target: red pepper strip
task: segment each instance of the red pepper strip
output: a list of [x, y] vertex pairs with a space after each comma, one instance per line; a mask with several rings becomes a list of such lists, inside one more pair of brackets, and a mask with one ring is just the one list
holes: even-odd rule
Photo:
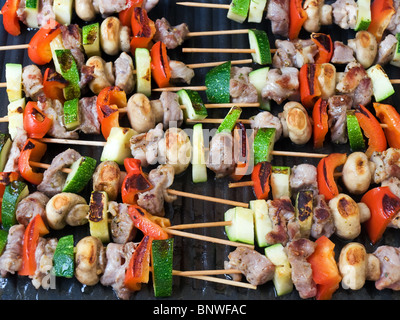
[[14, 36], [18, 36], [21, 33], [20, 28], [19, 20], [17, 15], [17, 11], [19, 7], [19, 4], [20, 0], [6, 0], [5, 4], [4, 5], [1, 9], [1, 13], [3, 17], [3, 24], [6, 31], [10, 34]]
[[234, 144], [234, 150], [240, 150], [240, 152], [236, 152], [234, 156], [235, 156], [235, 170], [230, 177], [235, 181], [240, 181], [243, 177], [249, 173], [251, 168], [249, 166], [251, 159], [251, 155], [250, 148], [245, 126], [242, 122], [237, 122], [233, 130]]
[[103, 118], [101, 122], [101, 131], [105, 139], [107, 139], [109, 135], [112, 128], [115, 127], [119, 127], [119, 108], [115, 105], [104, 105], [100, 107], [100, 109], [99, 118]]
[[333, 55], [333, 43], [331, 38], [330, 35], [325, 34], [321, 33], [312, 33], [311, 36], [312, 41], [316, 44], [318, 48], [318, 52], [317, 57], [315, 61], [316, 64], [328, 63], [330, 62]]
[[127, 174], [123, 181], [121, 190], [121, 194], [123, 203], [132, 204], [136, 204], [137, 200], [137, 195], [140, 193], [145, 192], [153, 188], [153, 186], [147, 178], [143, 172], [141, 166], [141, 161], [137, 159], [131, 158], [126, 158], [124, 161], [125, 171], [126, 169]]
[[152, 215], [142, 208], [136, 205], [130, 205], [128, 209], [128, 213], [133, 221], [136, 228], [142, 231], [145, 235], [149, 236], [155, 240], [164, 240], [170, 238], [167, 232], [163, 230], [163, 228], [152, 220]]
[[29, 138], [39, 139], [44, 137], [51, 127], [53, 122], [51, 118], [47, 117], [39, 110], [37, 106], [37, 102], [29, 101], [26, 106], [23, 115], [23, 125], [26, 132]]
[[50, 46], [50, 42], [57, 36], [61, 33], [60, 24], [54, 20], [50, 20], [48, 26], [40, 28], [32, 38], [29, 43], [28, 51], [28, 55], [32, 62], [38, 65], [43, 65], [49, 63], [52, 59], [52, 54]]
[[131, 27], [131, 19], [133, 11], [135, 7], [141, 7], [143, 3], [143, 0], [126, 0], [126, 9], [125, 9], [120, 12], [119, 13], [119, 21], [120, 19], [122, 25], [126, 26]]
[[364, 134], [368, 140], [368, 148], [365, 153], [369, 158], [374, 151], [381, 152], [385, 151], [387, 147], [387, 142], [385, 134], [379, 122], [372, 113], [367, 110], [364, 106], [360, 105], [354, 107], [355, 111], [355, 115]]
[[335, 260], [335, 254], [334, 250], [335, 244], [325, 236], [322, 236], [315, 241], [316, 245], [317, 245], [314, 252], [307, 260], [311, 265], [313, 279], [317, 286], [316, 300], [330, 300], [333, 294], [339, 287], [340, 282], [342, 278], [339, 272], [337, 264]]
[[302, 4], [302, 0], [290, 0], [289, 7], [289, 40], [292, 40], [297, 39], [302, 27], [308, 16], [305, 10], [303, 9]]
[[47, 149], [47, 144], [37, 141], [33, 139], [28, 139], [22, 149], [18, 161], [18, 168], [23, 179], [33, 184], [38, 185], [42, 182], [43, 178], [43, 173], [39, 172], [35, 172], [33, 168], [31, 167], [30, 162], [31, 161], [39, 162], [45, 153]]
[[260, 162], [256, 164], [251, 175], [251, 179], [253, 182], [253, 189], [255, 193], [257, 199], [267, 199], [269, 194], [270, 188], [270, 178], [272, 170], [272, 168], [271, 163], [263, 161], [265, 162]]
[[64, 98], [63, 89], [68, 86], [69, 82], [69, 81], [66, 80], [59, 74], [52, 69], [48, 67], [45, 71], [43, 79], [43, 91], [45, 95], [48, 99], [63, 101], [65, 100]]
[[134, 56], [136, 48], [147, 48], [149, 49], [151, 41], [156, 31], [155, 23], [150, 19], [148, 17], [147, 12], [144, 8], [136, 7], [133, 11], [131, 21], [132, 34], [133, 36], [131, 40], [130, 46], [131, 52]]
[[36, 214], [33, 218], [28, 225], [25, 230], [23, 242], [22, 261], [22, 266], [18, 273], [19, 275], [24, 276], [31, 276], [35, 273], [37, 266], [35, 255], [36, 250], [38, 242], [40, 236], [43, 236], [49, 233], [49, 231], [45, 225], [43, 220], [40, 214]]
[[325, 157], [320, 160], [317, 167], [317, 180], [318, 184], [319, 192], [325, 196], [326, 201], [330, 200], [339, 194], [338, 188], [334, 176], [334, 172], [337, 167], [344, 164], [348, 156], [344, 153], [333, 153]]
[[20, 179], [20, 177], [19, 173], [15, 172], [0, 172], [0, 224], [1, 222], [1, 207], [2, 201], [6, 186], [13, 181], [16, 181]]
[[400, 148], [400, 115], [394, 107], [390, 105], [386, 104], [377, 103], [373, 103], [374, 108], [377, 116], [382, 123], [388, 126], [384, 128], [384, 132], [387, 140], [388, 145], [393, 148]]
[[308, 109], [312, 109], [317, 101], [321, 96], [321, 91], [319, 85], [318, 78], [317, 80], [318, 74], [317, 70], [319, 70], [315, 64], [304, 64], [301, 68], [299, 73], [300, 87], [300, 92], [301, 102], [304, 107]]
[[152, 46], [151, 53], [151, 65], [152, 75], [159, 88], [167, 87], [171, 84], [169, 82], [171, 78], [171, 70], [169, 64], [169, 60], [167, 54], [167, 50], [166, 46], [163, 42], [159, 41]]
[[372, 244], [376, 244], [381, 238], [386, 228], [393, 218], [400, 210], [400, 198], [393, 194], [388, 186], [382, 187], [377, 187], [370, 190], [362, 196], [361, 202], [365, 203], [368, 207], [370, 209], [371, 215], [370, 219], [365, 222], [364, 224]]
[[374, 0], [371, 5], [371, 22], [367, 30], [371, 33], [376, 37], [378, 44], [381, 40], [384, 32], [389, 24], [392, 17], [395, 11], [393, 4], [393, 0]]
[[315, 149], [322, 148], [327, 133], [329, 129], [328, 120], [328, 115], [327, 111], [328, 103], [327, 101], [320, 98], [316, 103], [313, 109], [312, 116], [314, 124], [313, 128], [313, 132], [314, 146]]
[[141, 283], [148, 283], [149, 279], [150, 263], [150, 256], [152, 243], [153, 239], [149, 236], [145, 236], [141, 241], [138, 246], [133, 253], [129, 262], [129, 265], [126, 271], [125, 275], [124, 284], [129, 290], [133, 291], [137, 291], [141, 289]]

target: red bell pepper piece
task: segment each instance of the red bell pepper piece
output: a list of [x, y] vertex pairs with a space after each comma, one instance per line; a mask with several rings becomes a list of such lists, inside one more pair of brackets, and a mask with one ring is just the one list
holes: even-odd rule
[[166, 46], [163, 42], [159, 41], [153, 45], [150, 53], [151, 55], [151, 65], [152, 75], [159, 88], [167, 87], [171, 84], [169, 82], [171, 78], [171, 70], [169, 64], [169, 60], [167, 54], [167, 50]]
[[318, 70], [317, 65], [313, 64], [304, 64], [299, 71], [300, 91], [301, 102], [304, 107], [308, 109], [312, 109], [317, 101], [321, 96], [321, 92], [319, 84], [317, 77], [318, 77]]
[[388, 145], [393, 148], [400, 148], [400, 115], [394, 107], [390, 105], [386, 104], [377, 103], [373, 103], [374, 108], [377, 116], [383, 124], [388, 126], [383, 129], [387, 140]]
[[15, 172], [0, 172], [0, 224], [1, 222], [1, 209], [2, 201], [6, 186], [13, 181], [16, 181], [20, 179], [20, 177], [19, 173]]
[[37, 102], [29, 101], [26, 106], [23, 115], [23, 125], [26, 132], [29, 138], [39, 139], [44, 137], [45, 135], [51, 128], [53, 123], [52, 119], [43, 114], [37, 107]]
[[1, 9], [1, 13], [3, 17], [3, 24], [6, 31], [10, 34], [14, 36], [18, 36], [20, 33], [20, 27], [19, 20], [17, 15], [17, 11], [19, 7], [20, 0], [6, 0], [5, 4], [4, 5]]
[[313, 128], [314, 149], [322, 148], [327, 133], [329, 129], [328, 120], [328, 115], [327, 111], [328, 103], [327, 101], [320, 98], [316, 103], [313, 109], [312, 116], [314, 124]]
[[141, 289], [141, 283], [148, 283], [149, 279], [150, 264], [150, 260], [151, 248], [153, 239], [148, 236], [144, 236], [138, 246], [133, 253], [129, 262], [129, 265], [126, 271], [125, 275], [124, 284], [129, 290], [133, 291], [137, 291]]
[[233, 130], [234, 144], [234, 150], [239, 150], [239, 152], [235, 152], [235, 169], [234, 173], [232, 173], [230, 177], [235, 181], [239, 181], [243, 176], [248, 174], [251, 170], [250, 166], [252, 153], [251, 155], [250, 149], [249, 140], [247, 135], [246, 128], [242, 122], [237, 122]]
[[28, 55], [32, 62], [39, 65], [43, 65], [49, 63], [52, 59], [52, 54], [50, 46], [50, 42], [61, 33], [60, 24], [53, 20], [49, 20], [48, 25], [43, 27], [38, 30], [32, 38], [29, 43], [28, 51]]
[[131, 21], [132, 34], [133, 36], [131, 40], [130, 46], [131, 52], [134, 56], [136, 48], [147, 48], [149, 49], [151, 41], [155, 34], [156, 30], [155, 24], [152, 20], [148, 18], [147, 11], [140, 7], [136, 7], [133, 11]]
[[43, 236], [49, 233], [49, 231], [46, 226], [40, 214], [36, 214], [33, 218], [28, 225], [25, 230], [23, 242], [22, 262], [22, 266], [18, 273], [19, 275], [24, 276], [30, 276], [34, 275], [37, 267], [35, 255], [36, 250], [38, 242], [40, 236]]
[[317, 246], [314, 252], [307, 260], [311, 265], [313, 279], [317, 286], [316, 300], [330, 300], [333, 294], [339, 287], [340, 282], [342, 278], [339, 272], [337, 264], [335, 260], [335, 254], [334, 250], [335, 244], [325, 236], [322, 236], [315, 241]]
[[123, 203], [132, 204], [136, 204], [138, 192], [139, 193], [145, 192], [153, 188], [153, 186], [147, 178], [143, 172], [141, 166], [141, 161], [137, 159], [131, 158], [126, 158], [124, 161], [124, 166], [127, 174], [123, 181], [121, 190], [121, 194]]
[[392, 17], [395, 11], [393, 4], [393, 0], [374, 0], [371, 5], [371, 22], [367, 30], [371, 33], [376, 37], [378, 44], [381, 40], [384, 32], [389, 24]]
[[270, 178], [272, 170], [272, 166], [271, 166], [270, 162], [262, 161], [264, 162], [261, 162], [257, 163], [253, 169], [251, 176], [251, 180], [253, 181], [253, 189], [257, 199], [267, 199], [270, 191]]
[[290, 0], [289, 5], [289, 40], [292, 40], [297, 39], [303, 25], [307, 18], [308, 17], [306, 12], [303, 8], [302, 5], [302, 0]]
[[48, 99], [57, 100], [61, 101], [62, 103], [65, 99], [64, 98], [63, 89], [68, 86], [69, 82], [69, 81], [66, 80], [59, 74], [54, 70], [48, 67], [45, 71], [43, 79], [43, 91], [45, 95]]
[[332, 153], [325, 157], [320, 160], [317, 166], [317, 180], [318, 184], [319, 192], [325, 196], [326, 201], [330, 200], [340, 193], [339, 192], [334, 176], [334, 172], [337, 167], [344, 164], [348, 156], [344, 153]]
[[381, 152], [385, 151], [387, 147], [387, 142], [385, 134], [379, 122], [372, 113], [363, 106], [359, 105], [354, 107], [355, 111], [355, 115], [364, 134], [368, 140], [368, 148], [365, 152], [369, 159], [374, 151]]
[[381, 238], [386, 228], [393, 218], [400, 210], [400, 198], [393, 194], [388, 186], [382, 187], [377, 187], [370, 190], [362, 196], [361, 202], [365, 203], [369, 208], [371, 213], [371, 217], [364, 224], [372, 244], [376, 244]]
[[137, 205], [131, 205], [128, 209], [128, 213], [133, 221], [136, 228], [142, 231], [145, 235], [149, 236], [155, 240], [164, 240], [170, 238], [167, 232], [163, 230], [163, 228], [151, 219], [152, 215], [142, 208]]
[[30, 162], [31, 161], [39, 162], [45, 153], [47, 149], [47, 144], [37, 141], [33, 139], [27, 139], [27, 140], [21, 151], [20, 156], [18, 160], [18, 168], [22, 177], [27, 181], [31, 183], [36, 185], [40, 184], [43, 179], [43, 173], [37, 172], [31, 167]]
[[135, 7], [141, 7], [143, 3], [143, 0], [126, 0], [126, 9], [125, 9], [120, 12], [119, 13], [119, 21], [120, 19], [122, 25], [126, 26], [131, 27], [131, 19], [133, 11]]
[[312, 33], [311, 36], [312, 41], [316, 44], [318, 48], [318, 52], [317, 57], [315, 61], [316, 64], [328, 63], [330, 62], [333, 55], [333, 43], [331, 38], [330, 35], [325, 34], [321, 33]]

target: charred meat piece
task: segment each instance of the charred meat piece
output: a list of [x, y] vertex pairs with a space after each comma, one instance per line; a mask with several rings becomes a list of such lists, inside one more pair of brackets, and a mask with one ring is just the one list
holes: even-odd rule
[[229, 132], [221, 132], [214, 135], [210, 142], [209, 157], [208, 155], [207, 167], [215, 173], [217, 178], [221, 178], [226, 176], [234, 172], [235, 168], [235, 164], [233, 150], [234, 146], [232, 134]]
[[375, 282], [375, 286], [378, 290], [382, 290], [388, 288], [396, 291], [400, 290], [400, 248], [384, 245], [377, 248], [373, 254], [375, 256], [379, 259], [380, 263], [381, 270], [381, 274], [380, 279]]
[[111, 286], [119, 298], [123, 300], [128, 300], [131, 296], [133, 292], [128, 289], [124, 284], [126, 270], [129, 265], [130, 260], [134, 251], [137, 246], [138, 245], [132, 242], [129, 242], [125, 244], [109, 243], [106, 248], [106, 261], [107, 261], [104, 272], [100, 279], [100, 283], [105, 286]]
[[268, 76], [267, 83], [262, 90], [261, 94], [264, 99], [270, 100], [274, 100], [277, 104], [281, 104], [286, 99], [298, 101], [299, 99], [299, 80], [298, 76], [299, 72], [297, 68], [291, 67], [284, 67], [280, 69], [273, 69], [268, 72]]
[[311, 63], [315, 63], [315, 57], [318, 53], [318, 49], [315, 43], [311, 40], [303, 40], [297, 39], [292, 41], [286, 40], [276, 40], [275, 43], [277, 50], [273, 58], [273, 68], [292, 67], [301, 68], [304, 64]]
[[37, 101], [39, 97], [40, 96], [44, 95], [43, 90], [43, 77], [40, 69], [35, 65], [29, 65], [23, 68], [22, 77], [23, 86], [25, 94], [27, 98], [31, 98], [32, 100]]
[[84, 97], [79, 100], [79, 108], [81, 123], [79, 126], [79, 130], [86, 134], [100, 134], [100, 123], [97, 111], [96, 105], [97, 99], [97, 95], [92, 97]]
[[110, 201], [108, 208], [109, 211], [113, 217], [111, 220], [110, 226], [112, 238], [115, 243], [123, 244], [133, 240], [136, 235], [137, 230], [134, 224], [132, 219], [128, 213], [128, 209], [129, 205], [124, 203], [118, 203], [114, 201]]
[[233, 103], [251, 103], [258, 102], [258, 94], [257, 90], [254, 85], [250, 83], [248, 75], [252, 70], [252, 68], [246, 67], [232, 67], [231, 70], [230, 89], [230, 93]]
[[8, 237], [7, 242], [4, 253], [0, 257], [0, 273], [1, 277], [6, 277], [9, 273], [13, 274], [18, 271], [19, 271], [22, 266], [22, 254], [23, 239], [25, 231], [24, 225], [20, 224], [16, 224], [9, 229]]
[[174, 60], [169, 60], [169, 64], [171, 71], [171, 82], [174, 83], [178, 82], [179, 83], [183, 83], [190, 84], [192, 79], [195, 75], [194, 70], [188, 67], [182, 62]]
[[268, 213], [273, 225], [273, 229], [266, 235], [266, 239], [269, 244], [273, 244], [280, 243], [286, 245], [289, 241], [299, 237], [300, 233], [300, 227], [295, 217], [295, 210], [290, 199], [285, 197], [280, 199], [268, 200]]
[[313, 221], [311, 229], [311, 236], [316, 239], [323, 235], [329, 238], [335, 231], [335, 228], [332, 214], [330, 208], [327, 204], [323, 195], [318, 195], [314, 197], [313, 214]]
[[271, 21], [272, 34], [279, 35], [283, 37], [288, 37], [289, 29], [289, 0], [269, 0], [267, 6], [267, 19]]
[[354, 56], [354, 52], [353, 49], [343, 43], [339, 41], [335, 41], [334, 44], [334, 52], [331, 61], [331, 63], [338, 64], [347, 64], [356, 60]]
[[19, 202], [17, 207], [16, 214], [17, 221], [25, 226], [27, 226], [33, 217], [39, 214], [43, 219], [46, 223], [46, 205], [49, 199], [46, 195], [37, 191], [30, 194]]
[[352, 98], [346, 95], [336, 95], [328, 98], [328, 122], [331, 134], [331, 140], [333, 143], [342, 144], [346, 143], [348, 138], [347, 133], [347, 117], [346, 113], [351, 107], [353, 103]]
[[400, 178], [400, 150], [393, 148], [389, 148], [382, 152], [374, 152], [370, 159], [373, 164], [373, 182], [378, 184], [391, 177]]
[[312, 271], [311, 264], [306, 260], [315, 250], [316, 244], [310, 240], [302, 238], [290, 242], [286, 247], [287, 252], [288, 256], [289, 262], [292, 268], [292, 280], [301, 298], [306, 299], [311, 298], [316, 296], [317, 291], [317, 287], [312, 277]]
[[188, 26], [185, 22], [176, 26], [171, 26], [169, 22], [165, 18], [161, 18], [156, 20], [155, 24], [156, 28], [156, 32], [153, 39], [155, 42], [160, 41], [164, 43], [168, 49], [174, 49], [183, 43], [187, 39], [187, 35], [189, 32]]
[[228, 257], [229, 259], [229, 266], [234, 268], [240, 270], [246, 278], [249, 283], [255, 285], [261, 285], [273, 279], [275, 269], [275, 265], [264, 255], [262, 255], [256, 251], [248, 248], [242, 247], [238, 247], [235, 251], [231, 252]]
[[71, 24], [67, 26], [63, 25], [60, 26], [63, 43], [65, 48], [70, 50], [72, 55], [74, 58], [79, 71], [85, 63], [85, 56], [84, 49], [82, 43], [81, 33], [77, 24]]
[[37, 186], [37, 190], [51, 197], [61, 192], [66, 180], [67, 174], [61, 171], [64, 168], [70, 167], [73, 163], [81, 157], [81, 156], [78, 152], [70, 148], [65, 151], [57, 155], [52, 161], [49, 168], [45, 170], [42, 182]]
[[293, 196], [298, 193], [296, 192], [309, 190], [313, 191], [315, 197], [319, 193], [317, 179], [317, 170], [315, 166], [311, 164], [308, 164], [304, 164], [296, 165], [292, 167], [290, 178], [290, 185]]

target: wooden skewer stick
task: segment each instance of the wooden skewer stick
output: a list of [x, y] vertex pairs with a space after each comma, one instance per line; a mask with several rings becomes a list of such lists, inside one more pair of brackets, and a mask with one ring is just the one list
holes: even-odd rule
[[[221, 61], [219, 62], [200, 63], [194, 64], [188, 64], [187, 67], [192, 68], [197, 68], [210, 67], [214, 67], [222, 64], [228, 61]], [[245, 64], [250, 64], [254, 61], [251, 59], [244, 59], [240, 60], [232, 60], [231, 63], [232, 65]]]
[[245, 49], [239, 48], [182, 48], [182, 52], [185, 53], [256, 53], [255, 49], [249, 49], [243, 48]]
[[176, 4], [178, 5], [194, 7], [214, 8], [221, 9], [228, 9], [229, 11], [230, 5], [228, 4], [216, 4], [208, 3], [190, 2], [177, 2]]
[[194, 276], [213, 275], [232, 274], [241, 274], [241, 271], [236, 269], [221, 269], [219, 270], [205, 270], [187, 271], [183, 271], [173, 270], [173, 275], [180, 276]]
[[233, 223], [230, 221], [220, 221], [218, 222], [210, 222], [200, 223], [184, 224], [176, 225], [168, 227], [169, 229], [180, 230], [186, 229], [201, 228], [216, 227], [225, 226], [229, 226]]
[[194, 32], [190, 32], [186, 35], [189, 37], [206, 36], [226, 35], [229, 34], [247, 34], [249, 30], [250, 29], [234, 29], [232, 30], [224, 30], [206, 31]]

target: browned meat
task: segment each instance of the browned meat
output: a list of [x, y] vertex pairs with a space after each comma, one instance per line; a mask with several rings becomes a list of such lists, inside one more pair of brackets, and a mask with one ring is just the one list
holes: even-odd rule
[[178, 93], [168, 91], [164, 91], [160, 96], [160, 100], [162, 104], [164, 112], [163, 121], [163, 126], [165, 130], [172, 127], [180, 127], [183, 121], [183, 112], [180, 106]]
[[265, 111], [258, 113], [251, 121], [251, 127], [252, 129], [265, 128], [274, 128], [276, 129], [275, 138], [275, 142], [279, 140], [281, 136], [283, 131], [282, 124], [279, 118], [275, 116], [271, 113], [267, 111]]
[[154, 129], [150, 129], [148, 132], [132, 136], [130, 141], [131, 149], [132, 156], [136, 159], [141, 160], [141, 165], [144, 167], [156, 164], [158, 157], [158, 144], [160, 140], [164, 137], [163, 124], [159, 122]]
[[234, 146], [232, 134], [229, 132], [221, 132], [214, 135], [210, 142], [209, 154], [207, 163], [207, 167], [215, 173], [217, 178], [221, 178], [226, 176], [234, 172], [235, 168], [235, 163], [233, 155], [233, 150]]
[[350, 47], [339, 41], [335, 41], [334, 44], [334, 52], [331, 61], [331, 63], [338, 64], [347, 64], [356, 60], [354, 56], [354, 52], [353, 51]]
[[130, 260], [134, 251], [138, 245], [132, 242], [127, 242], [129, 243], [123, 244], [109, 243], [106, 248], [106, 257], [107, 263], [103, 274], [100, 279], [100, 283], [105, 286], [111, 286], [119, 298], [123, 300], [128, 300], [131, 296], [133, 292], [128, 289], [124, 284], [126, 270], [129, 265]]
[[374, 63], [377, 64], [384, 65], [388, 63], [393, 59], [397, 44], [397, 40], [395, 36], [393, 34], [389, 34], [379, 43], [378, 48], [378, 52]]
[[393, 6], [395, 10], [395, 12], [391, 18], [390, 22], [387, 28], [388, 31], [395, 35], [400, 32], [400, 0], [393, 0]]
[[347, 95], [336, 95], [329, 98], [328, 103], [328, 120], [331, 136], [331, 140], [333, 143], [342, 144], [346, 143], [348, 138], [347, 133], [347, 117], [346, 112], [352, 107], [353, 101], [351, 97]]
[[22, 266], [22, 251], [23, 239], [25, 230], [24, 226], [20, 224], [16, 224], [9, 229], [8, 237], [7, 242], [4, 253], [0, 257], [0, 273], [1, 277], [6, 277], [8, 273], [14, 274], [15, 272], [19, 271]]
[[114, 64], [115, 70], [115, 85], [124, 90], [127, 95], [133, 92], [135, 86], [134, 67], [132, 57], [125, 52], [122, 52], [118, 58], [116, 59]]
[[286, 99], [292, 100], [299, 101], [299, 80], [298, 76], [299, 72], [297, 68], [291, 67], [284, 67], [280, 69], [273, 69], [268, 72], [268, 76], [267, 83], [262, 90], [261, 94], [263, 98], [269, 100], [273, 100], [280, 105]]
[[312, 269], [310, 264], [306, 259], [315, 251], [316, 244], [310, 240], [303, 238], [296, 240], [291, 242], [286, 246], [289, 262], [292, 268], [292, 280], [301, 298], [306, 299], [311, 298], [316, 296], [317, 290], [316, 284], [313, 280], [312, 275]]
[[375, 256], [379, 259], [380, 263], [381, 270], [381, 274], [380, 279], [375, 282], [375, 286], [378, 290], [382, 290], [388, 288], [394, 290], [400, 290], [400, 248], [384, 245], [377, 248], [373, 254]]
[[318, 195], [314, 197], [313, 214], [313, 221], [311, 229], [311, 235], [314, 239], [318, 239], [319, 237], [324, 235], [329, 238], [335, 231], [335, 228], [332, 214], [330, 208], [327, 204], [323, 195]]
[[297, 39], [292, 41], [286, 40], [276, 40], [275, 43], [277, 50], [273, 58], [273, 68], [292, 67], [301, 68], [304, 64], [311, 63], [315, 63], [315, 58], [318, 53], [318, 49], [312, 40], [305, 40]]
[[78, 152], [72, 149], [67, 149], [67, 150], [57, 155], [52, 161], [49, 168], [45, 170], [42, 182], [37, 186], [37, 190], [51, 197], [61, 192], [66, 180], [67, 174], [60, 170], [64, 168], [69, 167], [73, 164], [72, 163], [79, 159], [81, 156]]
[[82, 45], [81, 33], [77, 24], [71, 24], [67, 26], [63, 25], [62, 24], [60, 28], [64, 47], [70, 50], [72, 55], [73, 56], [79, 70], [81, 70], [82, 66], [85, 65], [85, 56], [84, 49]]
[[41, 27], [47, 25], [50, 19], [52, 20], [56, 20], [55, 14], [53, 8], [53, 0], [40, 0], [39, 3], [39, 10], [37, 20], [38, 18], [38, 23], [39, 27]]
[[79, 130], [86, 134], [100, 134], [100, 122], [98, 116], [96, 105], [97, 99], [97, 95], [92, 97], [84, 97], [79, 100], [79, 108], [81, 123], [79, 126]]
[[168, 194], [167, 190], [172, 184], [174, 180], [175, 171], [173, 166], [166, 164], [158, 166], [156, 169], [151, 170], [148, 177], [149, 180], [154, 187], [150, 190], [139, 194], [137, 202], [139, 206], [143, 208], [153, 215], [160, 216], [164, 216], [164, 201], [171, 202], [176, 201], [176, 196], [172, 196]]
[[17, 133], [13, 140], [13, 141], [4, 170], [4, 172], [19, 172], [18, 165], [18, 161], [21, 151], [25, 144], [28, 138], [26, 131], [22, 129], [18, 128]]
[[36, 101], [38, 100], [39, 96], [44, 95], [43, 90], [43, 79], [41, 71], [36, 65], [29, 65], [23, 68], [22, 77], [23, 86], [26, 97]]
[[352, 29], [356, 26], [357, 16], [357, 3], [353, 0], [338, 0], [332, 4], [333, 11], [333, 15], [334, 23], [338, 25], [343, 29]]
[[289, 198], [280, 198], [282, 199], [268, 200], [268, 213], [273, 225], [273, 229], [266, 235], [266, 239], [269, 244], [273, 244], [280, 243], [285, 246], [289, 241], [299, 237], [300, 233], [300, 227], [295, 217], [295, 210]]
[[169, 60], [169, 64], [171, 71], [171, 82], [174, 83], [179, 83], [184, 82], [182, 83], [190, 84], [192, 79], [195, 75], [194, 70], [188, 67], [182, 62], [174, 60]]
[[51, 285], [50, 273], [53, 267], [53, 258], [58, 242], [56, 238], [47, 239], [40, 237], [38, 241], [37, 247], [35, 253], [35, 258], [37, 267], [34, 274], [32, 277], [32, 283], [37, 290], [41, 287], [44, 289], [49, 289]]
[[267, 6], [267, 19], [271, 21], [271, 26], [273, 34], [282, 36], [287, 38], [289, 29], [289, 0], [269, 0]]
[[255, 285], [261, 285], [271, 280], [274, 276], [275, 266], [266, 256], [261, 254], [254, 250], [244, 247], [238, 247], [235, 251], [231, 252], [228, 257], [230, 266], [241, 271], [246, 278], [249, 283]]
[[99, 10], [103, 17], [116, 13], [118, 13], [126, 8], [126, 0], [98, 0], [98, 6]]
[[111, 221], [110, 226], [112, 238], [115, 243], [123, 244], [133, 240], [136, 235], [137, 230], [133, 223], [132, 219], [128, 213], [128, 209], [129, 205], [122, 203], [118, 203], [114, 201], [109, 201], [109, 211], [113, 217]]
[[120, 187], [121, 171], [119, 166], [116, 162], [112, 161], [104, 161], [99, 164], [96, 169], [93, 175], [93, 191], [105, 191], [107, 194], [110, 201], [116, 200], [119, 193]]
[[400, 178], [400, 150], [393, 148], [389, 148], [382, 152], [374, 152], [370, 159], [374, 163], [373, 174], [373, 182], [378, 184], [392, 177]]
[[254, 85], [250, 83], [248, 75], [252, 70], [252, 68], [246, 67], [231, 67], [230, 91], [231, 99], [233, 103], [253, 103], [258, 102], [258, 94], [257, 90]]
[[80, 76], [79, 87], [82, 89], [86, 88], [86, 87], [91, 81], [95, 79], [94, 70], [95, 72], [95, 68], [96, 67], [92, 66], [83, 65], [80, 70]]
[[187, 39], [187, 35], [189, 32], [188, 26], [185, 22], [176, 26], [171, 26], [169, 22], [165, 18], [161, 18], [156, 20], [155, 24], [156, 28], [156, 32], [153, 39], [155, 42], [160, 41], [164, 43], [168, 49], [174, 49], [183, 43]]
[[30, 194], [19, 202], [17, 207], [16, 214], [17, 221], [25, 226], [27, 226], [33, 217], [39, 214], [43, 219], [46, 223], [46, 205], [49, 199], [46, 195], [37, 191]]
[[316, 195], [319, 193], [317, 179], [317, 170], [315, 166], [311, 164], [299, 164], [301, 165], [296, 165], [292, 168], [290, 178], [290, 185], [293, 195], [297, 194], [297, 192], [302, 191], [309, 190], [313, 191], [314, 195]]

